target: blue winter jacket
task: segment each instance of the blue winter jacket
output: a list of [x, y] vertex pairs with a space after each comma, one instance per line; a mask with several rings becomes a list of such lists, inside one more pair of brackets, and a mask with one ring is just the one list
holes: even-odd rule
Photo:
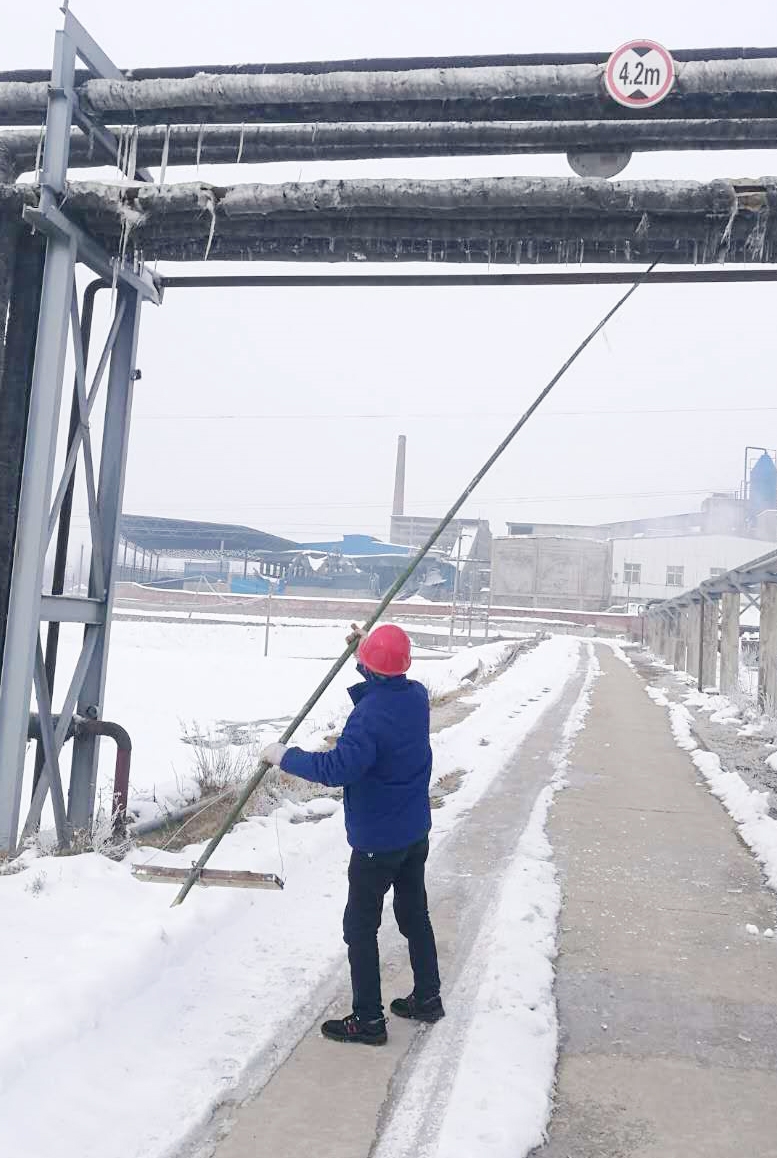
[[381, 680], [370, 679], [349, 689], [354, 706], [335, 748], [325, 752], [307, 752], [292, 746], [284, 755], [281, 766], [284, 771], [307, 780], [329, 786], [343, 786], [347, 837], [351, 847], [364, 852], [384, 852], [402, 849], [422, 839], [431, 829], [429, 790], [432, 760], [429, 736], [429, 703], [426, 688], [419, 683], [400, 676]]

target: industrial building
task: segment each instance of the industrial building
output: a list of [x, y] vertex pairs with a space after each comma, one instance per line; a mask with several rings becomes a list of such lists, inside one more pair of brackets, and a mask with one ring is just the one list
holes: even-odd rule
[[508, 522], [508, 536], [493, 541], [491, 589], [494, 604], [586, 610], [600, 610], [668, 598], [777, 547], [777, 453], [758, 447], [747, 447], [745, 454], [744, 478], [738, 493], [716, 493], [705, 499], [698, 511], [592, 525], [527, 522]]
[[[349, 534], [328, 542], [299, 543], [245, 526], [143, 516], [126, 515], [122, 517], [117, 569], [119, 583], [136, 583], [182, 590], [211, 590], [241, 594], [266, 594], [270, 589], [279, 594], [339, 597], [381, 596], [401, 572], [413, 550], [407, 545], [387, 543], [367, 534]], [[418, 570], [408, 586], [408, 594], [419, 593], [429, 598], [444, 598], [453, 591], [455, 570], [434, 552]]]

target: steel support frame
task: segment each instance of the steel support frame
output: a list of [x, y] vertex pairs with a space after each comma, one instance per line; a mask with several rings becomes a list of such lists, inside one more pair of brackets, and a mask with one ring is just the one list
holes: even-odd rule
[[[47, 238], [20, 490], [0, 689], [0, 856], [13, 854], [17, 846], [31, 693], [34, 684], [43, 753], [24, 830], [25, 837], [37, 827], [47, 795], [51, 791], [58, 842], [67, 848], [74, 832], [91, 826], [98, 750], [95, 736], [85, 734], [74, 746], [67, 810], [58, 760], [75, 710], [94, 719], [102, 714], [118, 532], [124, 483], [140, 311], [143, 300], [161, 300], [155, 283], [147, 273], [124, 268], [64, 214], [71, 126], [77, 111], [74, 83], [77, 56], [97, 75], [121, 75], [72, 15], [66, 12], [65, 27], [56, 36], [46, 127], [40, 209], [24, 216]], [[92, 546], [89, 598], [63, 597], [56, 576], [51, 596], [42, 594], [44, 563], [50, 538], [59, 520], [58, 554], [66, 554], [73, 476], [79, 453], [85, 466]], [[87, 390], [86, 365], [88, 336], [83, 333], [76, 286], [76, 266], [80, 260], [116, 288], [113, 319], [93, 380]], [[56, 662], [56, 640], [44, 659], [40, 636], [40, 622], [85, 624], [83, 647], [57, 719], [51, 709]], [[72, 336], [76, 371], [66, 467], [52, 503], [52, 490], [69, 332]], [[89, 417], [109, 362], [106, 410], [102, 433], [99, 485], [95, 485]], [[91, 297], [86, 322], [91, 326]]]

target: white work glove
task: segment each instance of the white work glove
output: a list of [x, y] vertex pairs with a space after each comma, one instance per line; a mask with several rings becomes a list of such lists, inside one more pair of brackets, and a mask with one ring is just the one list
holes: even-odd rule
[[267, 762], [272, 766], [280, 767], [282, 759], [287, 750], [287, 746], [279, 742], [275, 742], [266, 746], [260, 753], [260, 759]]

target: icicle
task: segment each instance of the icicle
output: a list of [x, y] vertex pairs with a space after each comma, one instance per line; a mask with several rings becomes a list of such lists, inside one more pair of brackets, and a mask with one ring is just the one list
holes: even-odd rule
[[166, 172], [168, 161], [170, 138], [171, 127], [168, 123], [166, 127], [165, 136], [162, 154], [160, 170], [159, 184], [163, 185], [165, 181]]
[[120, 126], [117, 144], [116, 164], [117, 170], [117, 177], [120, 179], [123, 174], [124, 134], [125, 133], [124, 126]]
[[635, 230], [635, 235], [640, 238], [646, 235], [649, 229], [649, 220], [647, 212], [643, 212], [641, 219]]
[[117, 257], [113, 257], [111, 260], [112, 269], [111, 304], [111, 312], [113, 312], [115, 305], [117, 291], [118, 277], [118, 272], [119, 266]]
[[129, 151], [127, 166], [127, 176], [130, 181], [135, 181], [137, 165], [138, 138], [139, 130], [138, 125], [133, 125], [130, 130]]
[[734, 223], [739, 211], [738, 203], [735, 198], [728, 221], [721, 237], [720, 247], [727, 250], [730, 248]]
[[43, 146], [43, 144], [45, 137], [45, 121], [41, 123], [41, 124], [37, 147], [35, 165], [35, 182], [38, 183], [40, 179], [40, 170]]
[[244, 144], [245, 124], [243, 123], [241, 127], [238, 150], [237, 155], [237, 165], [241, 162], [243, 152]]
[[129, 230], [126, 218], [123, 217], [121, 227], [119, 245], [119, 260], [122, 267], [123, 268], [125, 264]]
[[204, 131], [204, 123], [201, 123], [199, 127], [196, 149], [196, 167], [198, 174], [199, 172], [202, 146]]
[[210, 214], [210, 225], [208, 239], [203, 260], [207, 261], [211, 248], [215, 230], [216, 216], [216, 202], [214, 193], [211, 188], [202, 187], [198, 197], [199, 205]]
[[767, 228], [769, 217], [769, 209], [759, 212], [755, 225], [749, 234], [745, 242], [745, 251], [750, 253], [751, 260], [763, 263], [767, 239]]

